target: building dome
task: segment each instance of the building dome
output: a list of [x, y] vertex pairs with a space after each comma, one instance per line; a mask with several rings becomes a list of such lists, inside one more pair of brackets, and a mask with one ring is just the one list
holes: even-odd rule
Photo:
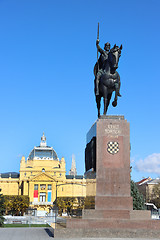
[[58, 160], [57, 154], [56, 153], [53, 148], [54, 147], [51, 147], [47, 146], [45, 134], [44, 136], [44, 132], [43, 135], [41, 138], [40, 146], [34, 147], [34, 148], [30, 153], [28, 159], [31, 160]]

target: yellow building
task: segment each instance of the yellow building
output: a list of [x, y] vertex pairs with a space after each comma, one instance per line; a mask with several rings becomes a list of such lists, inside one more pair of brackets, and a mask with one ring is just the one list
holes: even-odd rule
[[[95, 186], [92, 179], [88, 179], [86, 180], [84, 176], [78, 175], [66, 175], [66, 163], [63, 157], [60, 161], [53, 147], [49, 147], [46, 142], [46, 138], [43, 133], [43, 135], [41, 138], [40, 146], [36, 147], [31, 151], [27, 160], [23, 156], [20, 163], [20, 174], [14, 173], [8, 173], [0, 175], [0, 187], [4, 195], [25, 195], [29, 196], [31, 208], [37, 208], [37, 210], [44, 210], [49, 212], [50, 207], [52, 207], [57, 195], [57, 197], [86, 197], [86, 181], [95, 190]], [[72, 169], [76, 166], [74, 161], [70, 172], [76, 174], [76, 169]]]

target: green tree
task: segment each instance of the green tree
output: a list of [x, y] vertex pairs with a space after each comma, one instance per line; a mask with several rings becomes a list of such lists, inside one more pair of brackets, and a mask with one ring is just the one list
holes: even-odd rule
[[84, 207], [86, 209], [95, 209], [95, 196], [88, 196], [85, 198]]
[[74, 197], [58, 197], [57, 200], [57, 205], [60, 212], [62, 212], [62, 211], [70, 213], [72, 209], [73, 210], [75, 208], [76, 202], [76, 198]]
[[[3, 194], [0, 194], [0, 227], [3, 227], [4, 223], [4, 217], [3, 216], [5, 211], [4, 206], [4, 198]], [[1, 188], [0, 191], [1, 193]]]
[[133, 210], [144, 210], [145, 208], [143, 196], [139, 191], [135, 182], [131, 180], [131, 195], [133, 198]]
[[76, 208], [80, 210], [82, 210], [84, 207], [85, 202], [85, 198], [83, 197], [77, 197], [77, 207]]
[[4, 198], [5, 199], [4, 204], [6, 210], [6, 214], [19, 215], [23, 215], [26, 210], [29, 206], [29, 197], [27, 196], [13, 196], [15, 195], [11, 196], [5, 195]]

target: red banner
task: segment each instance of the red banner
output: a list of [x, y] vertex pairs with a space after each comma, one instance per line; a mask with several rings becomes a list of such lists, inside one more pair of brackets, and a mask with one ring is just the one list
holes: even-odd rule
[[38, 198], [38, 190], [34, 190], [34, 198]]

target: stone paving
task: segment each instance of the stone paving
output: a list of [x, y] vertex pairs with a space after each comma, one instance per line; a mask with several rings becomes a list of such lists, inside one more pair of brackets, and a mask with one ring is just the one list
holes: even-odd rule
[[[47, 240], [51, 239], [64, 240], [64, 238], [54, 238], [54, 237], [54, 233], [52, 228], [48, 227], [42, 228], [37, 228], [31, 227], [33, 228], [0, 228], [0, 240], [40, 240]], [[70, 238], [70, 240], [90, 240], [88, 239], [95, 240], [156, 240], [158, 239], [144, 238]]]
[[35, 240], [49, 240], [53, 239], [53, 229], [49, 227], [41, 228], [37, 227], [35, 227], [30, 228], [0, 228], [0, 240]]

